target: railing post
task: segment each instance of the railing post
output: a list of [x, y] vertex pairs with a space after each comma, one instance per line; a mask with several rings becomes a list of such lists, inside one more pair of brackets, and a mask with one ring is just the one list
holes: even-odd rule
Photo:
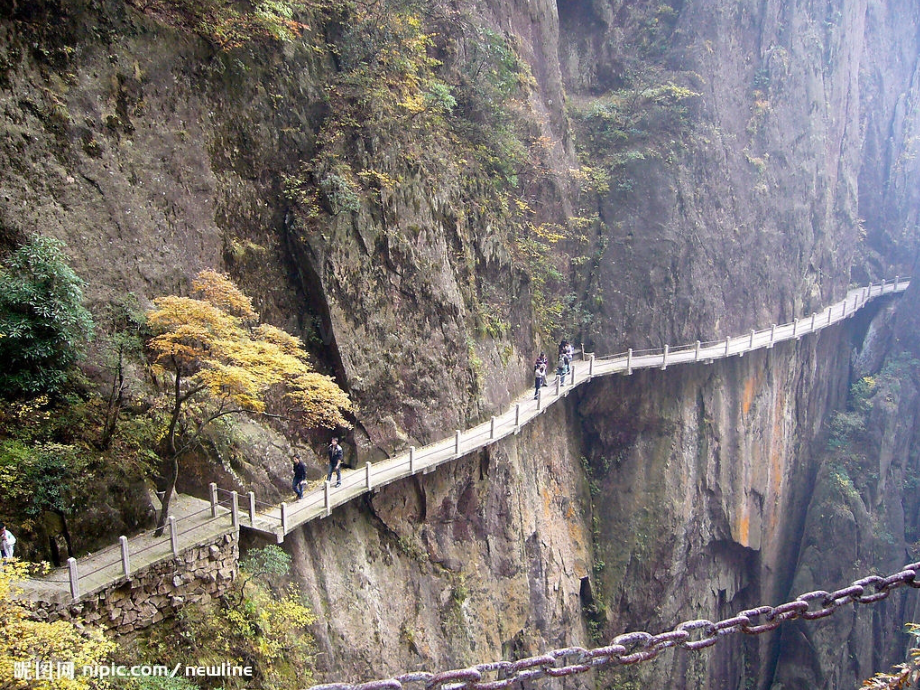
[[632, 355], [633, 351], [632, 348], [628, 348], [627, 357], [626, 374], [631, 376], [632, 372]]
[[373, 486], [372, 479], [372, 464], [369, 460], [365, 466], [366, 470], [366, 487], [368, 491], [372, 490]]
[[843, 308], [841, 320], [845, 320], [847, 316], [847, 311], [848, 297], [846, 297], [843, 302]]
[[584, 344], [582, 341], [581, 345], [581, 349], [582, 361], [586, 360], [585, 359], [585, 351]]
[[234, 529], [239, 529], [240, 522], [239, 521], [239, 512], [238, 493], [234, 489], [231, 493], [231, 513], [232, 525]]
[[811, 320], [810, 331], [813, 332], [815, 331], [816, 319], [816, 313], [813, 313]]
[[899, 277], [900, 276], [896, 275], [894, 280], [893, 291], [896, 292], [898, 291], [899, 281]]
[[490, 439], [493, 440], [495, 439], [496, 427], [496, 417], [492, 414], [490, 422]]
[[168, 518], [171, 545], [174, 558], [179, 556], [179, 552], [178, 533], [177, 529], [176, 518], [171, 515]]
[[542, 408], [542, 387], [540, 387], [537, 391], [537, 401], [536, 408], [539, 412]]
[[557, 376], [556, 379], [555, 392], [557, 396], [560, 395], [561, 385], [561, 377]]
[[456, 429], [455, 434], [455, 446], [454, 450], [455, 452], [455, 456], [459, 458], [461, 454], [460, 455], [461, 435], [461, 431]]
[[753, 350], [754, 348], [755, 331], [753, 328], [750, 335], [749, 350]]
[[701, 343], [698, 339], [695, 344], [695, 347], [694, 362], [698, 362], [700, 358], [701, 344]]
[[832, 307], [828, 307], [828, 316], [827, 325], [830, 325], [832, 322]]
[[211, 509], [211, 516], [212, 518], [217, 516], [217, 487], [216, 483], [212, 482], [209, 485], [209, 490]]
[[331, 513], [330, 482], [327, 480], [324, 485], [324, 516], [328, 517]]
[[730, 342], [731, 338], [730, 337], [726, 337], [725, 344], [725, 349], [724, 356], [727, 357], [729, 356]]
[[776, 324], [772, 324], [771, 327], [770, 342], [769, 340], [768, 349], [773, 348], [775, 341]]
[[593, 377], [594, 373], [595, 353], [592, 352], [590, 355], [589, 362], [589, 377]]
[[250, 524], [254, 524], [254, 522], [256, 511], [256, 501], [254, 492], [250, 491], [248, 494], [248, 501], [249, 505], [248, 510], [249, 514]]
[[662, 370], [666, 370], [667, 366], [669, 350], [669, 346], [667, 343], [664, 347], [663, 354], [662, 364], [660, 368]]
[[128, 540], [126, 536], [120, 536], [119, 540], [121, 548], [121, 557], [124, 575], [126, 578], [130, 576], [130, 565], [128, 545]]
[[409, 446], [409, 464], [410, 474], [415, 474], [415, 446]]
[[797, 334], [799, 320], [797, 317], [794, 321], [793, 336], [795, 339], [799, 339], [798, 332]]
[[79, 579], [77, 561], [75, 558], [71, 557], [67, 559], [68, 566], [70, 590], [72, 598], [75, 600], [79, 598]]
[[288, 520], [287, 503], [283, 502], [280, 504], [281, 524], [282, 530], [282, 534], [285, 535], [288, 533]]
[[569, 384], [570, 388], [575, 387], [576, 373], [576, 367], [573, 361], [570, 368], [570, 379]]
[[518, 428], [520, 427], [520, 420], [521, 406], [519, 402], [517, 405], [516, 403], [515, 414], [515, 427]]

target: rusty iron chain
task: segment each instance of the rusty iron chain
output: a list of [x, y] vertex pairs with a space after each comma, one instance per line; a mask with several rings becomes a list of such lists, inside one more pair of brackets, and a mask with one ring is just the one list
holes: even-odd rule
[[515, 684], [544, 677], [565, 677], [605, 666], [625, 666], [650, 660], [666, 649], [679, 646], [695, 651], [715, 645], [722, 637], [740, 632], [751, 636], [774, 630], [785, 621], [795, 619], [812, 620], [827, 617], [846, 604], [871, 603], [887, 598], [892, 591], [904, 585], [920, 589], [920, 580], [914, 581], [920, 569], [918, 562], [905, 566], [902, 570], [887, 577], [872, 575], [853, 582], [850, 586], [831, 592], [821, 590], [805, 593], [788, 602], [775, 607], [763, 606], [743, 611], [735, 616], [714, 623], [705, 619], [682, 622], [670, 631], [655, 635], [642, 631], [622, 634], [614, 638], [609, 645], [592, 649], [573, 647], [559, 649], [516, 661], [499, 661], [436, 673], [417, 671], [387, 679], [358, 684], [335, 683], [312, 686], [311, 690], [402, 690], [409, 684], [423, 684], [424, 690], [503, 690]]

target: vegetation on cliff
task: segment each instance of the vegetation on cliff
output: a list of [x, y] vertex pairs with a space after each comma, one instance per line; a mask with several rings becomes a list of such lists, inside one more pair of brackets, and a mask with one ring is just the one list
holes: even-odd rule
[[314, 0], [259, 0], [247, 6], [226, 0], [129, 0], [129, 4], [176, 28], [186, 30], [190, 29], [222, 49], [230, 50], [242, 47], [258, 41], [291, 41], [310, 28], [295, 16], [319, 3]]
[[[29, 610], [16, 600], [16, 582], [31, 573], [24, 563], [5, 561], [0, 570], [0, 675], [4, 687], [38, 690], [86, 690], [96, 686], [93, 679], [83, 676], [79, 671], [85, 666], [104, 665], [116, 647], [115, 643], [105, 638], [101, 630], [88, 631], [70, 621], [47, 622], [33, 619]], [[62, 672], [60, 664], [73, 664], [73, 678]], [[46, 670], [36, 666], [36, 659], [49, 660], [50, 667]], [[16, 674], [16, 665], [22, 666]]]
[[[4, 388], [0, 412], [4, 430], [0, 436], [0, 478], [4, 490], [0, 516], [15, 527], [22, 538], [20, 554], [49, 559], [56, 564], [111, 539], [110, 529], [130, 533], [147, 522], [145, 478], [155, 478], [163, 491], [162, 525], [178, 475], [180, 459], [226, 432], [218, 423], [230, 415], [264, 415], [269, 409], [295, 438], [318, 426], [348, 428], [352, 402], [331, 377], [314, 371], [300, 340], [266, 323], [261, 323], [249, 299], [221, 274], [205, 270], [192, 285], [200, 298], [171, 296], [156, 299], [146, 318], [127, 304], [109, 314], [107, 335], [94, 342], [94, 354], [82, 371], [75, 367], [77, 346], [91, 336], [75, 275], [63, 260], [59, 244], [39, 238], [19, 251], [10, 266], [23, 264], [35, 270], [12, 279], [27, 286], [12, 292], [3, 305], [13, 304], [16, 296], [39, 294], [36, 309], [8, 309], [3, 341], [26, 353], [36, 350], [40, 355], [11, 357], [2, 375], [33, 384]], [[36, 362], [63, 347], [68, 351], [54, 360], [51, 379]], [[150, 368], [146, 368], [142, 341], [147, 337]], [[150, 377], [146, 382], [137, 379], [139, 367]], [[101, 512], [100, 496], [112, 496]], [[53, 289], [62, 275], [66, 289]]]
[[281, 402], [276, 405], [284, 416], [297, 418], [291, 427], [299, 429], [321, 426], [331, 428], [351, 426], [344, 415], [353, 410], [352, 402], [332, 378], [314, 371], [299, 339], [271, 325], [262, 323], [250, 300], [225, 276], [212, 271], [202, 271], [191, 285], [198, 298], [171, 296], [156, 298], [152, 309], [147, 312], [147, 323], [153, 334], [148, 345], [154, 365], [153, 377], [164, 382], [162, 386], [166, 424], [160, 448], [161, 461], [157, 478], [163, 492], [160, 528], [165, 523], [170, 501], [179, 473], [179, 459], [200, 445], [204, 434], [214, 422], [229, 415], [265, 413], [271, 393], [282, 388]]
[[92, 337], [93, 325], [92, 317], [83, 305], [82, 281], [65, 261], [64, 244], [58, 240], [37, 236], [12, 253], [0, 267], [0, 360], [4, 363], [0, 371], [0, 389], [8, 397], [60, 394], [73, 365], [82, 354], [86, 342]]
[[129, 685], [129, 690], [181, 690], [191, 688], [234, 690], [255, 687], [267, 690], [284, 690], [311, 685], [317, 648], [308, 627], [317, 620], [309, 603], [289, 578], [291, 557], [279, 547], [271, 545], [250, 551], [240, 565], [240, 576], [231, 589], [220, 600], [184, 608], [175, 620], [150, 628], [123, 642], [113, 655], [116, 663], [135, 664], [164, 664], [168, 666], [218, 666], [222, 663], [252, 667], [252, 677], [219, 677], [195, 679], [194, 683], [184, 678], [177, 678], [174, 685], [167, 682], [155, 685], [138, 682]]
[[878, 673], [871, 678], [864, 681], [862, 688], [869, 690], [907, 690], [916, 686], [920, 679], [920, 626], [912, 623], [907, 625], [907, 631], [912, 637], [912, 644], [908, 654], [908, 658], [902, 663], [897, 665], [889, 672]]
[[[408, 0], [344, 3], [315, 15], [323, 23], [325, 40], [316, 46], [335, 63], [322, 85], [327, 109], [317, 135], [315, 156], [286, 179], [286, 195], [295, 204], [299, 240], [308, 243], [329, 235], [330, 225], [362, 224], [361, 235], [377, 234], [381, 251], [399, 252], [402, 265], [420, 260], [411, 251], [417, 231], [400, 223], [398, 203], [407, 190], [418, 190], [418, 198], [443, 199], [451, 207], [433, 209], [459, 237], [449, 258], [472, 316], [471, 330], [474, 335], [499, 340], [507, 337], [511, 325], [512, 299], [482, 282], [480, 276], [494, 264], [527, 273], [531, 281], [530, 297], [541, 337], [556, 338], [572, 327], [571, 313], [565, 310], [572, 267], [562, 241], [570, 235], [564, 210], [559, 204], [532, 206], [527, 201], [541, 188], [565, 185], [553, 172], [554, 144], [539, 125], [532, 99], [537, 84], [515, 38], [486, 24], [466, 10]], [[357, 306], [366, 300], [359, 284], [345, 286]], [[371, 266], [353, 272], [370, 275], [380, 269]]]
[[[898, 554], [901, 539], [906, 539], [911, 556], [920, 556], [920, 526], [910, 519], [904, 520], [904, 534], [895, 534], [898, 515], [913, 516], [920, 504], [917, 490], [920, 486], [920, 473], [913, 457], [900, 457], [900, 451], [887, 460], [897, 440], [891, 427], [902, 405], [908, 405], [920, 386], [920, 362], [905, 353], [891, 355], [877, 374], [861, 376], [851, 387], [846, 409], [838, 411], [832, 417], [827, 442], [827, 453], [824, 461], [829, 469], [829, 488], [821, 514], [828, 519], [842, 511], [850, 520], [868, 521], [861, 540], [861, 558], [868, 564], [885, 563], [893, 551]], [[883, 437], [887, 426], [888, 438]]]

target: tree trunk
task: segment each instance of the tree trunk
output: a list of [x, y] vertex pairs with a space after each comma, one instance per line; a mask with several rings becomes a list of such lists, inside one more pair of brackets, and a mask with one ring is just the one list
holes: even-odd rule
[[56, 568], [61, 566], [61, 562], [56, 535], [48, 533], [50, 553], [52, 564]]
[[178, 453], [176, 445], [176, 431], [181, 413], [183, 403], [187, 397], [183, 397], [181, 389], [181, 370], [178, 363], [173, 359], [176, 374], [174, 386], [174, 400], [166, 440], [166, 450], [169, 459], [166, 461], [167, 471], [163, 473], [164, 482], [161, 499], [161, 509], [154, 536], [158, 537], [162, 535], [169, 513], [169, 507], [176, 483], [178, 474]]
[[74, 551], [71, 536], [69, 531], [67, 519], [63, 512], [58, 512], [61, 519], [62, 525], [61, 533], [65, 541], [67, 549], [68, 557], [74, 557]]
[[124, 355], [123, 348], [119, 347], [118, 352], [118, 362], [110, 393], [107, 402], [102, 435], [100, 442], [100, 449], [104, 451], [109, 449], [124, 401], [125, 384], [124, 379]]
[[165, 477], [162, 494], [160, 497], [161, 507], [154, 536], [158, 537], [162, 535], [169, 515], [169, 509], [172, 497], [174, 492], [178, 474], [178, 457], [174, 454], [169, 463], [169, 469]]

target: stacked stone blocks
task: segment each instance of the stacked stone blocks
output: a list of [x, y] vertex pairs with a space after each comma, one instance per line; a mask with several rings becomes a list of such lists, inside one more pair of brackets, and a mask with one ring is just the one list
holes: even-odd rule
[[34, 617], [41, 620], [82, 620], [82, 625], [103, 627], [109, 633], [121, 635], [142, 629], [172, 616], [187, 604], [206, 604], [229, 590], [238, 575], [239, 548], [238, 531], [214, 538], [208, 542], [187, 549], [177, 557], [149, 565], [110, 586], [66, 604], [51, 605], [39, 603], [33, 605]]

